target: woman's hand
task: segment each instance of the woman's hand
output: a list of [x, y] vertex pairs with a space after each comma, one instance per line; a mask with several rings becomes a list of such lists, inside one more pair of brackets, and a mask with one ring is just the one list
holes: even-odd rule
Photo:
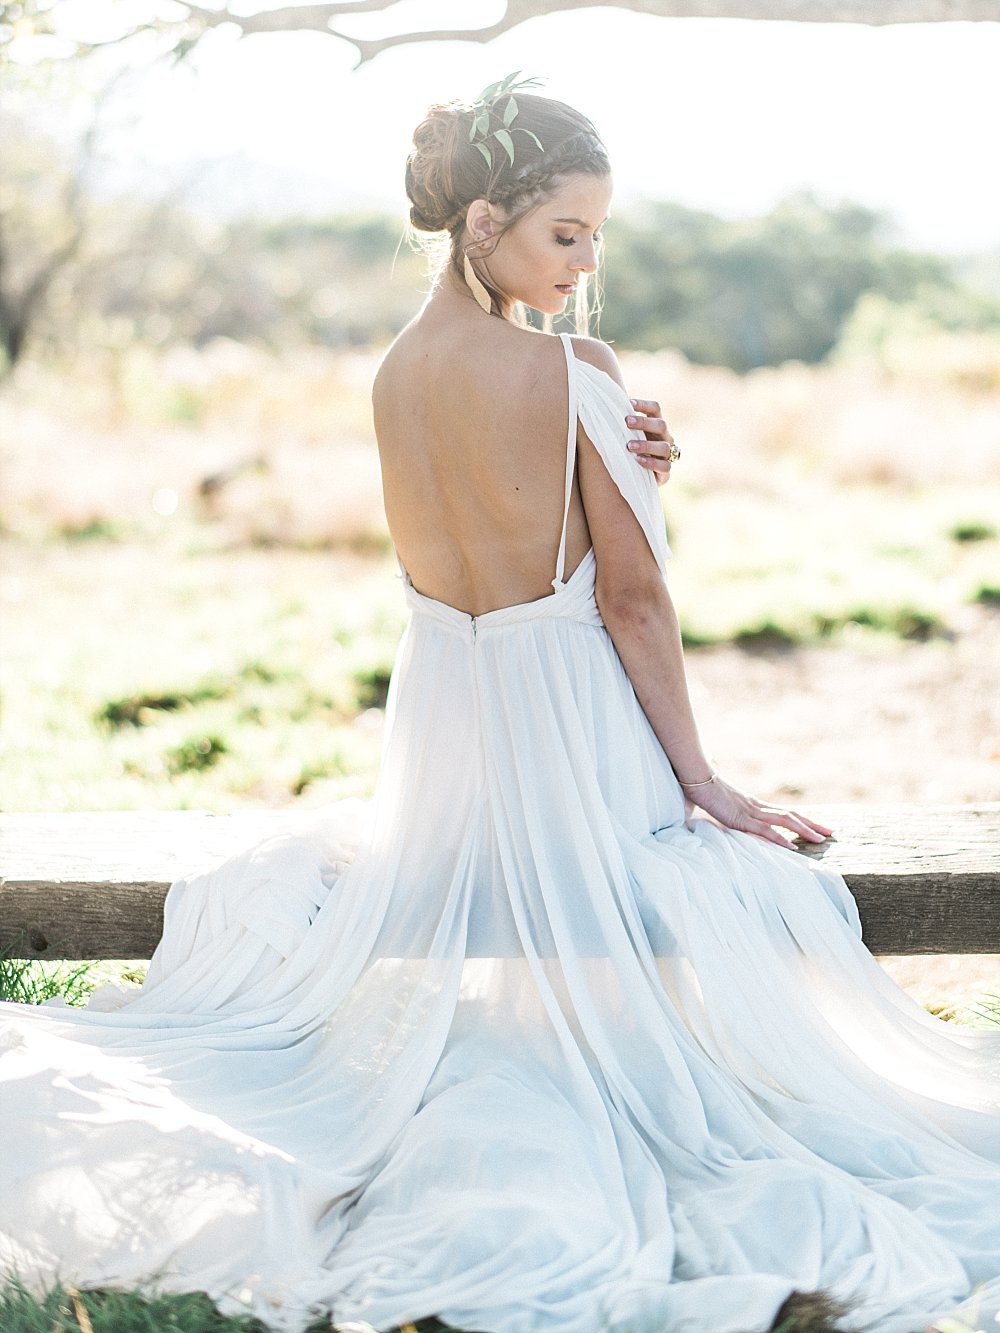
[[626, 417], [626, 423], [630, 428], [640, 430], [645, 434], [646, 442], [636, 440], [630, 441], [628, 447], [635, 455], [640, 465], [652, 471], [658, 485], [664, 484], [669, 479], [671, 464], [670, 455], [674, 440], [661, 416], [661, 407], [657, 401], [630, 399], [635, 413]]
[[793, 811], [762, 803], [744, 794], [717, 776], [714, 782], [685, 790], [685, 816], [689, 817], [696, 805], [726, 827], [753, 834], [783, 847], [792, 847], [794, 843], [775, 831], [774, 826], [786, 827], [807, 842], [821, 842], [834, 831]]

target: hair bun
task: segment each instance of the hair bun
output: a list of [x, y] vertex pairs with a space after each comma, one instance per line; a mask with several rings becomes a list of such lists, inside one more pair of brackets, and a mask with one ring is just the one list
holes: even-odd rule
[[456, 197], [455, 180], [455, 159], [459, 141], [461, 104], [452, 102], [430, 106], [426, 116], [413, 133], [413, 147], [406, 164], [405, 189], [411, 202], [410, 219], [413, 226], [420, 230], [431, 232], [447, 230], [463, 210], [462, 201]]

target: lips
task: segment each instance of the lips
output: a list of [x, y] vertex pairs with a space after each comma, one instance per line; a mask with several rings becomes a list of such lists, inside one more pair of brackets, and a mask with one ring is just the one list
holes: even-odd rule
[[572, 294], [576, 288], [576, 283], [572, 284], [557, 284], [555, 288], [565, 295]]

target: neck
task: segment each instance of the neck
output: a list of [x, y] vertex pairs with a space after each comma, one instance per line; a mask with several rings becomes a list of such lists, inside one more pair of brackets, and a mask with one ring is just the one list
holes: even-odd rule
[[[487, 317], [479, 305], [461, 274], [456, 271], [454, 265], [449, 261], [428, 298], [425, 308], [433, 304], [437, 308], [451, 307], [451, 312], [456, 318], [462, 313], [472, 313], [479, 319]], [[511, 316], [511, 303], [505, 302], [501, 308], [501, 318], [509, 321]]]

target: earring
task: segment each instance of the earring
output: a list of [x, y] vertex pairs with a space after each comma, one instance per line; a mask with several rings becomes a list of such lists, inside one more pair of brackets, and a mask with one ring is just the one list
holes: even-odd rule
[[492, 300], [487, 289], [477, 275], [467, 253], [465, 253], [463, 267], [465, 280], [479, 306], [488, 314], [492, 313]]

